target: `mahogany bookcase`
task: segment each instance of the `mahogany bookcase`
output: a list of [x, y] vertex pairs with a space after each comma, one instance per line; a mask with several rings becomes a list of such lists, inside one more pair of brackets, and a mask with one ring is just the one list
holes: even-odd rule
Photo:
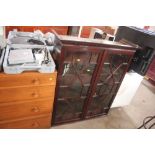
[[54, 104], [53, 119], [52, 125], [60, 124], [74, 121], [86, 119], [101, 115], [106, 115], [110, 108], [129, 66], [136, 49], [133, 46], [125, 45], [115, 42], [100, 40], [81, 38], [74, 37], [68, 36], [60, 36], [59, 34], [56, 38], [54, 51], [52, 55], [57, 65], [58, 73], [56, 90], [56, 94]]

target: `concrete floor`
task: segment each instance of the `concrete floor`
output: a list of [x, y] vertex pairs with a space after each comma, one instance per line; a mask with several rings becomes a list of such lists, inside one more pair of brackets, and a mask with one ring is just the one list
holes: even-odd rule
[[94, 128], [99, 129], [107, 128], [114, 129], [120, 129], [118, 128], [127, 129], [138, 128], [142, 123], [143, 119], [147, 116], [151, 115], [155, 115], [155, 86], [151, 85], [149, 82], [144, 79], [139, 87], [137, 92], [132, 100], [131, 104], [123, 107], [116, 108], [112, 108], [107, 116], [102, 116], [95, 118], [91, 119], [63, 125], [52, 127], [54, 129], [90, 129]]

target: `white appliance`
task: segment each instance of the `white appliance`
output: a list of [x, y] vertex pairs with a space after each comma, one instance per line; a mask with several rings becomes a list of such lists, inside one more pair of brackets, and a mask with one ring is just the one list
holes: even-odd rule
[[95, 35], [96, 32], [100, 34], [103, 34], [103, 31], [97, 28], [91, 28], [91, 32], [90, 33], [89, 38], [92, 38], [93, 39]]
[[[97, 33], [101, 36], [101, 40], [102, 39], [113, 41], [115, 40], [115, 36], [110, 34], [104, 33], [105, 32], [97, 28], [91, 28], [91, 32], [90, 33], [89, 38], [93, 38], [91, 39], [95, 38], [96, 33]], [[106, 35], [104, 39], [103, 35]]]
[[112, 104], [112, 108], [115, 107], [121, 107], [127, 105], [128, 105], [132, 102], [131, 101], [136, 93], [143, 79], [143, 76], [140, 75], [134, 72], [127, 72], [120, 87], [118, 92]]
[[32, 51], [32, 49], [17, 49], [15, 50], [10, 50], [9, 56], [8, 57], [8, 61], [10, 65], [18, 64], [23, 63], [30, 63], [34, 62], [34, 57]]

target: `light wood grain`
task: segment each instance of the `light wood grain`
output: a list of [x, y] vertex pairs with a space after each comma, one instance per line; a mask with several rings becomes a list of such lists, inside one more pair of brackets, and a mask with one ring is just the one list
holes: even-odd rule
[[56, 82], [57, 72], [56, 72], [49, 74], [45, 74], [37, 72], [25, 72], [21, 74], [15, 74], [15, 75], [0, 73], [0, 128], [10, 128], [8, 129], [17, 128], [49, 128], [51, 125], [51, 116], [53, 109], [53, 102], [55, 94], [55, 88]]
[[18, 74], [8, 74], [0, 73], [0, 89], [2, 89], [8, 87], [17, 87], [21, 86], [24, 87], [29, 86], [27, 87], [32, 86], [49, 85], [55, 85], [56, 81], [56, 79], [57, 73], [55, 72], [51, 74], [43, 74], [36, 72], [24, 72], [26, 73]]
[[53, 109], [53, 99], [55, 98], [48, 98], [46, 99], [42, 99], [30, 101], [18, 102], [12, 102], [8, 103], [0, 104], [0, 121], [3, 121], [11, 119], [15, 119], [24, 117], [29, 116], [36, 116], [42, 114], [51, 113]]
[[16, 120], [5, 123], [0, 123], [0, 128], [3, 129], [31, 129], [35, 128], [33, 129], [38, 128], [50, 128], [51, 124], [51, 114], [50, 114], [43, 116], [39, 117], [29, 118], [25, 118], [22, 120]]
[[36, 99], [49, 97], [53, 97], [54, 96], [55, 88], [54, 86], [40, 86], [36, 87], [24, 87], [20, 88], [20, 87], [4, 89], [0, 89], [0, 103], [7, 102], [24, 101], [22, 100]]

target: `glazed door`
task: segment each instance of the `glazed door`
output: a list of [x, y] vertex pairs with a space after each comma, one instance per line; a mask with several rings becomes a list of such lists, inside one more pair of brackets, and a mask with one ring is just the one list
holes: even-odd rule
[[98, 79], [94, 87], [95, 87], [95, 89], [90, 100], [90, 103], [87, 109], [87, 113], [86, 117], [91, 117], [97, 115], [106, 114], [110, 108], [110, 107], [117, 92], [123, 79], [128, 67], [130, 61], [132, 57], [130, 53], [127, 54], [127, 53], [116, 51], [118, 52], [112, 51], [106, 51], [102, 61], [101, 64], [100, 68], [98, 72]]
[[90, 86], [93, 81], [93, 77], [95, 76], [95, 72], [98, 64], [100, 52], [84, 51], [75, 50], [73, 51], [69, 50], [65, 50], [64, 52], [63, 50], [63, 61], [59, 67], [61, 71], [59, 72], [61, 72], [58, 78], [58, 84], [57, 97], [55, 105], [54, 124], [72, 121], [81, 119], [81, 116], [83, 111], [83, 107], [86, 102], [89, 95], [88, 94], [88, 89], [90, 92]]

